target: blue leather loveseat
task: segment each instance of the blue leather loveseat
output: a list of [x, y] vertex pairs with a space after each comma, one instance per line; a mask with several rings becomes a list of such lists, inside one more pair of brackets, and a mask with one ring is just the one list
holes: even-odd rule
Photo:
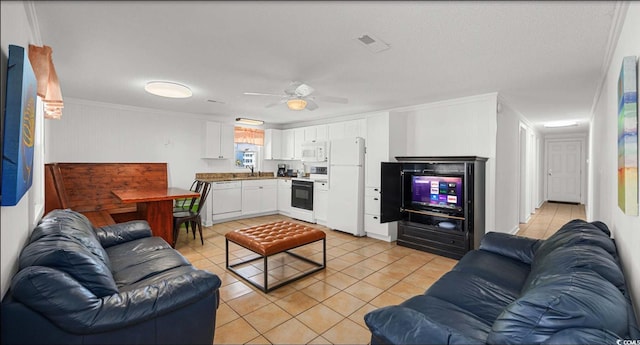
[[485, 235], [479, 249], [467, 253], [452, 270], [441, 277], [422, 295], [412, 297], [399, 305], [380, 308], [365, 315], [365, 321], [372, 334], [371, 344], [614, 344], [623, 339], [640, 339], [634, 313], [614, 242], [606, 225], [600, 222], [587, 223], [581, 220], [572, 220], [546, 240], [537, 240], [494, 232]]
[[11, 285], [1, 304], [1, 344], [28, 343], [71, 344], [137, 344], [141, 343], [190, 344], [213, 344], [216, 312], [218, 306], [220, 279], [215, 274], [194, 268], [187, 260], [160, 237], [153, 237], [147, 221], [133, 221], [95, 229], [84, 215], [70, 210], [54, 210], [45, 216], [31, 234], [30, 240], [20, 255], [18, 273], [13, 277]]

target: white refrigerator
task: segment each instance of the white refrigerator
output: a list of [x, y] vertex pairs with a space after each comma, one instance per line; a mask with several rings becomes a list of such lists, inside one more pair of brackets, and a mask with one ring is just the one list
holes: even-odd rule
[[364, 139], [359, 137], [331, 140], [329, 160], [329, 191], [328, 198], [329, 206], [327, 212], [327, 227], [352, 234], [356, 236], [364, 236], [364, 147]]

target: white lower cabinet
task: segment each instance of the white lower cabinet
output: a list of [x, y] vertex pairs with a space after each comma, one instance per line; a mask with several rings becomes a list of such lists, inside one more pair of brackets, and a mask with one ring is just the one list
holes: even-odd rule
[[315, 181], [314, 184], [313, 207], [314, 211], [314, 216], [317, 223], [322, 225], [326, 225], [327, 218], [328, 202], [328, 189], [329, 187], [327, 182], [323, 182]]
[[384, 223], [380, 223], [380, 187], [365, 187], [365, 206], [364, 223], [367, 236], [389, 242], [395, 241], [397, 238], [397, 222]]
[[277, 183], [277, 209], [278, 213], [288, 216], [291, 214], [291, 179], [279, 179]]
[[242, 215], [248, 215], [275, 212], [277, 208], [277, 180], [273, 179], [267, 179], [265, 180], [248, 180], [242, 181]]

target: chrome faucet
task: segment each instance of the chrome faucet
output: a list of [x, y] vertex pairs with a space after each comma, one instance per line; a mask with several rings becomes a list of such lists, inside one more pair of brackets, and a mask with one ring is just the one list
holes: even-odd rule
[[254, 175], [254, 166], [252, 165], [248, 165], [250, 166], [246, 166], [251, 170], [250, 176], [253, 177]]

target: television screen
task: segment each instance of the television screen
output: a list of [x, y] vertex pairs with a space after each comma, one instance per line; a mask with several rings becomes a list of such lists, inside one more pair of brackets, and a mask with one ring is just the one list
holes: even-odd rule
[[462, 211], [463, 203], [463, 179], [461, 176], [457, 177], [453, 176], [439, 176], [413, 175], [411, 183], [411, 193], [412, 203], [421, 206], [430, 206], [451, 209], [458, 211]]

